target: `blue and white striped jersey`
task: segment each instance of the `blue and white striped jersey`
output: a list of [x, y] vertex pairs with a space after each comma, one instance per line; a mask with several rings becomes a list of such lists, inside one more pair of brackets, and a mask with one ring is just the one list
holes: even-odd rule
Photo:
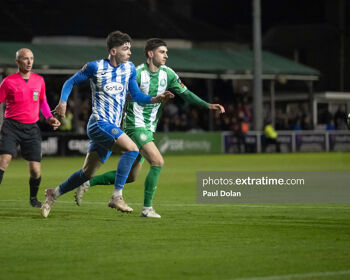
[[74, 85], [86, 80], [89, 79], [92, 92], [92, 114], [96, 120], [101, 120], [115, 125], [119, 127], [120, 125], [127, 93], [129, 91], [133, 100], [140, 103], [149, 104], [151, 99], [152, 98], [141, 92], [137, 84], [136, 77], [136, 70], [134, 64], [128, 61], [117, 66], [116, 67], [111, 64], [108, 59], [101, 59], [86, 64], [82, 69], [69, 79], [67, 80], [62, 89], [60, 100], [67, 101], [69, 95]]

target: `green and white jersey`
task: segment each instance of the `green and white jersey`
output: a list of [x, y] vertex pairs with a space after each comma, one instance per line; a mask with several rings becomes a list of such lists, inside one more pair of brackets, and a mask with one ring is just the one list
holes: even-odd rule
[[[151, 72], [146, 63], [140, 65], [136, 68], [137, 74], [137, 82], [142, 92], [153, 97], [158, 95], [167, 90], [171, 90], [173, 93], [180, 94], [187, 90], [186, 86], [181, 81], [176, 73], [170, 68], [164, 65], [159, 68], [158, 72]], [[123, 128], [124, 130], [142, 127], [155, 132], [159, 118], [162, 112], [163, 104], [158, 103], [156, 104], [141, 104], [131, 101], [127, 101], [125, 108], [125, 113], [123, 121]]]

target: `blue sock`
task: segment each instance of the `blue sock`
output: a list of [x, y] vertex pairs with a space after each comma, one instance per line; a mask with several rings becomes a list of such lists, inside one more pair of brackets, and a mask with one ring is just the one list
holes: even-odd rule
[[66, 181], [59, 185], [59, 189], [61, 194], [63, 194], [72, 190], [78, 187], [85, 182], [89, 180], [89, 179], [84, 173], [82, 170], [79, 170], [71, 175]]
[[127, 179], [132, 166], [139, 153], [138, 151], [128, 151], [123, 154], [120, 159], [116, 173], [115, 184], [114, 182], [115, 189], [123, 189], [124, 186]]

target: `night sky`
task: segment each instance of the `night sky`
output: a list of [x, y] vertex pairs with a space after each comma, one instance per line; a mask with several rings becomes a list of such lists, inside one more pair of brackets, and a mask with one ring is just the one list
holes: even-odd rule
[[[207, 42], [219, 42], [215, 45], [220, 48], [220, 42], [232, 42], [252, 47], [252, 0], [122, 0], [109, 1], [105, 0], [97, 1], [93, 0], [77, 1], [59, 0], [61, 1], [28, 0], [26, 1], [3, 1], [0, 16], [2, 20], [0, 41], [14, 41], [31, 42], [34, 37], [43, 36], [84, 36], [102, 38], [106, 38], [108, 33], [114, 30], [120, 30], [129, 34], [134, 39], [145, 39], [153, 37], [180, 39], [190, 40], [196, 43]], [[262, 40], [263, 48], [293, 60], [297, 52], [298, 62], [319, 70], [323, 75], [318, 85], [320, 90], [338, 90], [342, 88], [350, 90], [350, 80], [346, 79], [341, 85], [339, 64], [341, 53], [341, 42], [343, 38], [343, 52], [344, 76], [350, 75], [350, 1], [344, 0], [261, 0]]]
[[[251, 0], [214, 1], [210, 0], [205, 1], [197, 0], [188, 1], [184, 0], [156, 0], [156, 11], [150, 11], [150, 5], [148, 0], [127, 0], [111, 1], [101, 0], [97, 2], [92, 0], [80, 1], [70, 1], [64, 0], [58, 1], [28, 0], [26, 1], [7, 1], [3, 3], [0, 15], [2, 19], [0, 40], [29, 41], [35, 36], [58, 35], [77, 35], [99, 37], [105, 37], [108, 32], [115, 29], [119, 29], [131, 34], [133, 38], [146, 38], [158, 34], [158, 37], [191, 39], [200, 41], [217, 39], [242, 41], [251, 40], [252, 4]], [[262, 28], [263, 34], [272, 27], [281, 25], [312, 24], [328, 23], [334, 25], [338, 24], [337, 16], [338, 12], [334, 0], [319, 0], [315, 1], [295, 0], [261, 0], [262, 14]], [[345, 13], [350, 14], [350, 8], [349, 1], [345, 1]], [[214, 29], [203, 28], [203, 24], [212, 26]], [[346, 18], [346, 26], [349, 26], [349, 18]]]

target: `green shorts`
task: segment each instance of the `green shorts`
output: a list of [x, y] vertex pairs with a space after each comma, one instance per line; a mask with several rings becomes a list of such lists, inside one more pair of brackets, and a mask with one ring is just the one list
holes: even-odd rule
[[[133, 141], [137, 146], [139, 149], [144, 145], [150, 142], [154, 141], [153, 132], [144, 128], [140, 127], [139, 128], [129, 129], [125, 129], [124, 131]], [[140, 160], [142, 164], [144, 162], [144, 158], [142, 158]]]

